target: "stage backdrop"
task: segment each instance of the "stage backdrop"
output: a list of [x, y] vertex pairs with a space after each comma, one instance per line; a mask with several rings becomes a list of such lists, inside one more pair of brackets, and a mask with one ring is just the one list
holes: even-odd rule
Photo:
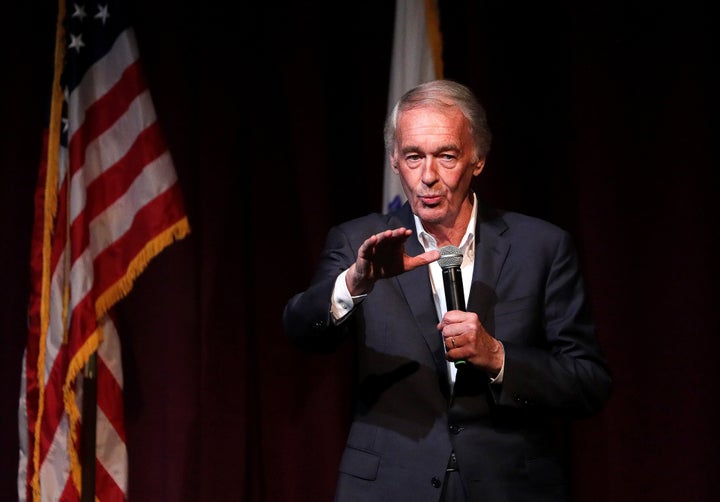
[[[280, 323], [285, 300], [308, 283], [329, 225], [380, 208], [383, 161], [382, 128], [386, 108], [394, 2], [375, 1], [329, 7], [296, 1], [291, 7], [253, 1], [251, 5], [134, 0], [136, 32], [157, 112], [174, 158], [193, 232], [154, 260], [116, 310], [123, 351], [130, 501], [200, 502], [218, 500], [261, 502], [315, 502], [331, 499], [336, 468], [347, 428], [351, 359], [348, 347], [334, 355], [305, 355], [287, 344]], [[711, 17], [699, 0], [664, 6], [652, 1], [517, 3], [466, 0], [440, 2], [445, 75], [471, 85], [487, 106], [496, 141], [477, 190], [491, 204], [545, 218], [571, 230], [579, 246], [601, 341], [616, 379], [612, 399], [601, 415], [575, 424], [568, 439], [574, 474], [574, 501], [706, 501], [716, 490], [720, 381], [717, 315], [717, 190], [711, 171], [716, 81], [711, 73]], [[29, 288], [29, 252], [34, 190], [51, 72], [55, 3], [8, 3], [0, 43], [2, 58], [0, 219], [4, 236], [0, 241], [0, 500], [16, 501], [17, 407]]]

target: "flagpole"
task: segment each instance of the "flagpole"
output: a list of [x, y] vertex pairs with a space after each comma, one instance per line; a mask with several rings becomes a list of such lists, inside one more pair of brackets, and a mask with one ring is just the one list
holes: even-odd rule
[[83, 377], [82, 417], [81, 448], [81, 495], [80, 502], [95, 502], [96, 449], [97, 394], [97, 351], [94, 351], [90, 356], [85, 366]]

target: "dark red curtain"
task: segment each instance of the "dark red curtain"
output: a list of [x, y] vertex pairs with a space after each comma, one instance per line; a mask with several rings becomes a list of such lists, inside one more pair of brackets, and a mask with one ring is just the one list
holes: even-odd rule
[[[374, 1], [350, 5], [205, 3], [133, 1], [139, 45], [160, 121], [168, 139], [186, 199], [193, 233], [156, 258], [118, 309], [124, 365], [131, 501], [189, 502], [222, 500], [259, 502], [330, 500], [348, 418], [351, 354], [307, 355], [288, 345], [280, 325], [284, 301], [308, 283], [329, 225], [380, 208], [383, 158], [382, 126], [385, 115], [394, 11], [394, 2]], [[711, 145], [716, 89], [710, 41], [715, 22], [702, 2], [693, 0], [665, 6], [649, 1], [517, 3], [466, 0], [440, 2], [446, 75], [474, 88], [487, 106], [496, 141], [477, 189], [489, 203], [552, 220], [573, 232], [580, 248], [598, 328], [617, 384], [610, 403], [599, 416], [576, 423], [568, 435], [576, 501], [706, 501], [716, 492], [720, 375], [715, 359], [720, 347], [715, 305], [719, 251]], [[55, 2], [8, 3], [0, 43], [2, 54], [0, 216], [5, 237], [0, 240], [0, 500], [17, 500], [17, 405], [28, 293], [28, 265], [34, 189], [51, 67]]]

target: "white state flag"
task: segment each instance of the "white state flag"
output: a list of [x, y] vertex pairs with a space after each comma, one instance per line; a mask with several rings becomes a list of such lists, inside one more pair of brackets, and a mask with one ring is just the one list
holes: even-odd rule
[[[393, 45], [391, 63], [388, 102], [388, 113], [396, 102], [406, 91], [419, 84], [442, 76], [441, 44], [437, 6], [436, 0], [396, 0], [396, 8]], [[384, 168], [383, 187], [382, 212], [389, 212], [401, 206], [406, 200], [398, 177], [392, 170], [389, 160], [386, 155]]]

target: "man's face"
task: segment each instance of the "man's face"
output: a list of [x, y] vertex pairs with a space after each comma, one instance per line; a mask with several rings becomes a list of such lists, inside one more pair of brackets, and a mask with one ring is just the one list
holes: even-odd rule
[[468, 197], [473, 176], [478, 175], [482, 170], [485, 160], [475, 158], [475, 146], [465, 118], [459, 109], [452, 107], [448, 108], [422, 107], [403, 112], [398, 119], [396, 138], [397, 149], [392, 168], [399, 174], [404, 192], [411, 205], [413, 212], [425, 223], [432, 225], [452, 226], [457, 219], [463, 203]]

